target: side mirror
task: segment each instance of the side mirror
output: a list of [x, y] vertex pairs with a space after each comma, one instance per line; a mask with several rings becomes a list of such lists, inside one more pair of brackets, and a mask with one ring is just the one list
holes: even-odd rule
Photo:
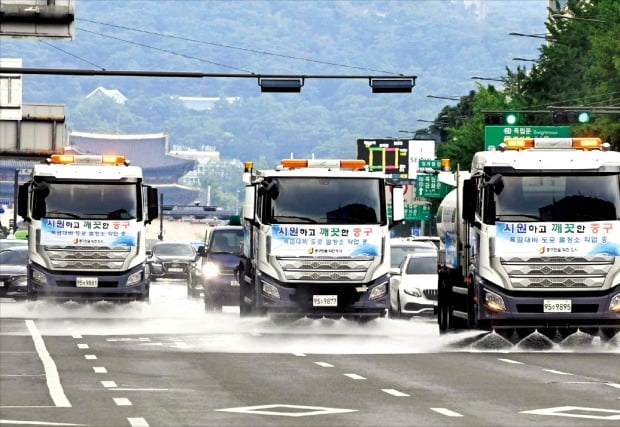
[[152, 250], [147, 250], [146, 252], [146, 256], [148, 257], [152, 257], [153, 253]]
[[473, 223], [475, 219], [475, 215], [477, 203], [477, 192], [476, 181], [473, 179], [468, 179], [463, 181], [463, 185], [462, 189], [463, 193], [462, 202], [462, 219], [469, 223]]
[[197, 254], [200, 256], [205, 256], [206, 254], [205, 247], [206, 246], [202, 245], [198, 247]]
[[392, 223], [394, 224], [403, 221], [405, 216], [404, 207], [404, 187], [400, 186], [392, 186]]
[[255, 207], [256, 199], [255, 192], [256, 190], [254, 186], [247, 186], [245, 192], [245, 196], [243, 208], [243, 215], [244, 219], [246, 219], [250, 221], [254, 221], [255, 216]]
[[17, 205], [18, 213], [22, 218], [23, 220], [28, 221], [28, 197], [29, 183], [24, 183], [19, 186], [18, 194], [18, 198]]
[[157, 218], [159, 214], [158, 197], [158, 190], [150, 186], [145, 186], [147, 193], [147, 218], [145, 223], [151, 223], [152, 220]]
[[401, 275], [401, 271], [400, 268], [396, 267], [392, 267], [391, 269], [390, 267], [390, 275], [394, 276], [395, 275]]

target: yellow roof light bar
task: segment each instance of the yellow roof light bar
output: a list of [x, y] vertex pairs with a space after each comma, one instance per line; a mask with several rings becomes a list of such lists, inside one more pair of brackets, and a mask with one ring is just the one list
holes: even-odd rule
[[573, 138], [572, 144], [573, 148], [590, 149], [600, 149], [603, 144], [601, 138]]
[[509, 149], [515, 150], [532, 149], [530, 148], [543, 149], [579, 149], [584, 150], [601, 149], [603, 145], [601, 138], [587, 137], [581, 137], [579, 138], [506, 138], [500, 146], [501, 151]]
[[72, 155], [58, 154], [52, 154], [50, 158], [50, 163], [59, 164], [70, 164], [74, 163], [74, 156]]
[[83, 155], [61, 154], [53, 154], [49, 159], [49, 163], [58, 164], [96, 164], [119, 165], [126, 164], [124, 165], [129, 165], [129, 161], [123, 155]]
[[124, 156], [120, 155], [102, 155], [101, 158], [101, 163], [106, 164], [114, 165], [125, 164], [126, 160]]

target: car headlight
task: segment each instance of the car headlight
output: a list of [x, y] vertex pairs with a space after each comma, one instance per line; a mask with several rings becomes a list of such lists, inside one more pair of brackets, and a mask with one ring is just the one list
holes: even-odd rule
[[33, 268], [32, 273], [32, 277], [33, 281], [34, 281], [41, 285], [46, 285], [47, 283], [47, 279], [45, 275], [41, 272]]
[[219, 266], [216, 263], [209, 261], [202, 266], [202, 271], [203, 275], [207, 278], [211, 278], [219, 276], [220, 272]]
[[620, 313], [620, 293], [618, 294], [617, 294], [613, 297], [612, 298], [610, 303], [609, 310], [618, 313]]
[[485, 290], [485, 297], [484, 302], [486, 307], [490, 310], [496, 312], [502, 311], [506, 311], [505, 304], [503, 298], [499, 295], [491, 291]]
[[387, 282], [385, 282], [373, 288], [370, 293], [369, 298], [369, 299], [374, 300], [379, 299], [383, 297], [387, 294]]
[[140, 283], [142, 279], [142, 275], [143, 271], [142, 270], [131, 274], [128, 278], [127, 281], [127, 286], [134, 286]]
[[406, 286], [404, 287], [403, 288], [403, 292], [413, 297], [422, 297], [423, 295], [421, 289], [414, 287], [410, 286]]

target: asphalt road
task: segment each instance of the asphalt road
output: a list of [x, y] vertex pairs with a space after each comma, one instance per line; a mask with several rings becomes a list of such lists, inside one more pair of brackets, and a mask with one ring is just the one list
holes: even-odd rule
[[233, 306], [222, 313], [205, 313], [201, 301], [187, 300], [183, 282], [158, 282], [151, 288], [151, 302], [118, 305], [101, 303], [90, 305], [0, 301], [0, 425], [169, 426], [520, 426], [617, 426], [620, 422], [620, 336], [606, 344], [577, 334], [562, 344], [542, 343], [537, 335], [510, 347], [498, 337], [472, 332], [439, 336], [433, 319], [396, 320], [382, 319], [363, 325], [347, 320], [303, 320], [279, 325], [266, 318], [240, 319]]

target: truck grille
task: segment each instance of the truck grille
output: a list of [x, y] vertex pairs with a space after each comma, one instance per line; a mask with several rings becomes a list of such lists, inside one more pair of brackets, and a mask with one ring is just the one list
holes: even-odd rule
[[593, 257], [568, 257], [564, 258], [556, 257], [524, 258], [517, 257], [500, 259], [501, 264], [507, 273], [514, 288], [538, 288], [545, 289], [558, 288], [563, 289], [572, 288], [593, 289], [602, 288], [606, 277], [614, 263], [614, 256], [597, 256]]
[[298, 257], [294, 258], [278, 257], [277, 258], [287, 280], [330, 282], [359, 282], [363, 281], [370, 266], [373, 261], [373, 257], [361, 257], [353, 259], [348, 258], [344, 259], [325, 257], [321, 258], [310, 258]]
[[84, 247], [44, 246], [44, 252], [49, 259], [51, 267], [55, 269], [60, 269], [84, 271], [122, 271], [127, 258], [131, 256], [132, 252], [130, 247]]

